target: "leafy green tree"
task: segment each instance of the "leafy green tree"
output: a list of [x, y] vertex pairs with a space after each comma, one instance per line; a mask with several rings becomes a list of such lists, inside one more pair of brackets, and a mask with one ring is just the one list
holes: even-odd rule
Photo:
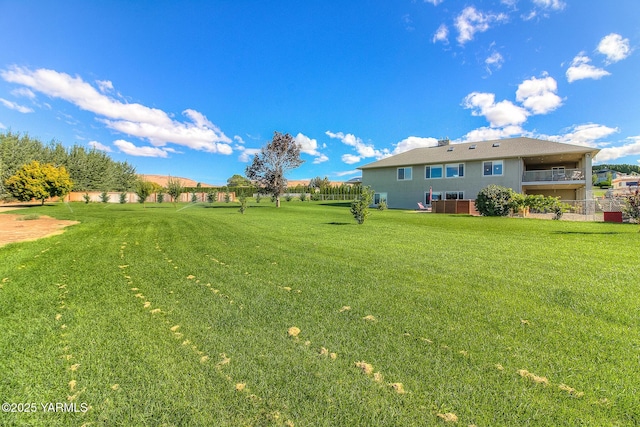
[[230, 187], [246, 187], [251, 186], [251, 181], [247, 178], [243, 176], [238, 174], [235, 174], [227, 180], [227, 186]]
[[62, 197], [71, 191], [73, 184], [64, 166], [56, 167], [50, 164], [40, 164], [40, 162], [34, 160], [18, 169], [16, 173], [5, 181], [5, 186], [11, 195], [21, 201], [29, 201], [33, 199], [40, 200], [43, 205], [46, 198], [57, 197]]
[[369, 208], [373, 201], [374, 192], [369, 186], [363, 188], [361, 194], [357, 198], [352, 201], [350, 211], [353, 216], [358, 224], [362, 225], [370, 214]]
[[246, 196], [242, 195], [238, 198], [238, 200], [240, 204], [239, 212], [242, 214], [244, 214], [248, 207], [247, 203], [247, 199]]
[[207, 193], [207, 202], [210, 203], [217, 201], [218, 197], [218, 191], [216, 190], [209, 190]]
[[290, 134], [282, 134], [276, 131], [271, 141], [265, 146], [254, 157], [251, 165], [246, 168], [245, 174], [253, 183], [257, 184], [259, 188], [263, 193], [270, 194], [275, 198], [276, 207], [280, 207], [280, 197], [284, 192], [287, 186], [287, 181], [285, 177], [285, 173], [290, 170], [298, 167], [304, 162], [300, 157], [300, 147]]
[[136, 185], [135, 189], [135, 193], [138, 198], [138, 202], [144, 204], [146, 200], [153, 192], [153, 187], [152, 183], [143, 180], [139, 180]]
[[101, 202], [104, 203], [108, 203], [110, 199], [110, 197], [107, 191], [103, 191], [100, 195]]
[[513, 206], [512, 198], [514, 193], [513, 189], [496, 185], [489, 185], [481, 190], [477, 196], [475, 202], [476, 208], [481, 215], [488, 216], [507, 216]]
[[326, 189], [331, 187], [331, 183], [329, 179], [325, 176], [326, 177], [322, 178], [318, 176], [310, 180], [309, 187], [317, 189], [321, 191], [321, 192]]
[[183, 188], [181, 180], [169, 177], [167, 184], [167, 193], [171, 196], [173, 205], [175, 205], [183, 191]]
[[53, 141], [46, 145], [35, 139], [25, 135], [9, 132], [0, 134], [0, 161], [3, 165], [0, 177], [0, 181], [3, 182], [17, 171], [22, 166], [34, 160], [56, 166], [65, 166], [76, 191], [105, 190], [126, 191], [132, 189], [136, 179], [135, 168], [126, 162], [122, 163], [113, 161], [106, 153], [94, 149], [88, 150], [84, 147], [75, 145], [67, 150], [60, 142]]

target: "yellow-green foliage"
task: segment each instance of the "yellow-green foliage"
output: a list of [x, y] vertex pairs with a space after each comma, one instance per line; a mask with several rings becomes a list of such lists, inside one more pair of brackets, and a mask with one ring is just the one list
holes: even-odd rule
[[47, 198], [66, 195], [71, 189], [73, 184], [67, 171], [64, 166], [57, 167], [51, 164], [42, 164], [37, 161], [33, 161], [18, 169], [14, 175], [10, 177], [5, 181], [5, 185], [9, 193], [20, 201], [28, 201], [34, 199], [41, 200], [43, 204]]

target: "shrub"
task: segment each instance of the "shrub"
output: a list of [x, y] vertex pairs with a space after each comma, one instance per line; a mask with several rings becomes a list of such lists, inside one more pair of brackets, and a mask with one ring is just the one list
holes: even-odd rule
[[629, 195], [625, 197], [625, 205], [623, 208], [623, 212], [626, 217], [637, 222], [640, 222], [640, 191], [636, 190], [634, 194]]
[[207, 193], [207, 202], [210, 203], [216, 202], [218, 197], [218, 193], [216, 190], [212, 190]]
[[192, 203], [196, 203], [198, 200], [196, 192], [194, 191], [191, 196], [191, 201]]
[[109, 194], [105, 191], [103, 191], [100, 195], [100, 199], [102, 203], [108, 203], [110, 199], [110, 198]]
[[120, 192], [119, 203], [121, 204], [125, 204], [127, 200], [127, 194], [126, 192], [122, 192], [121, 194]]
[[377, 207], [378, 210], [383, 211], [387, 209], [388, 208], [387, 204], [385, 200], [380, 200]]
[[224, 194], [224, 201], [225, 203], [229, 203], [231, 200], [231, 196], [229, 191], [227, 189]]
[[301, 192], [303, 193], [300, 193], [299, 197], [300, 201], [305, 202], [307, 198], [307, 194], [305, 192]]
[[262, 198], [260, 193], [256, 193], [255, 199], [256, 203], [260, 203], [261, 199]]
[[248, 208], [246, 196], [243, 195], [238, 198], [240, 205], [239, 213], [244, 214], [247, 208]]
[[293, 197], [290, 193], [286, 193], [285, 198], [286, 201], [289, 202], [291, 201]]
[[476, 198], [475, 203], [476, 208], [481, 215], [486, 216], [507, 216], [513, 206], [513, 197], [514, 191], [510, 188], [494, 185], [489, 185], [480, 191]]
[[322, 200], [322, 196], [321, 196], [320, 192], [315, 192], [311, 194], [311, 200], [314, 201], [318, 201]]
[[86, 204], [90, 203], [91, 199], [90, 195], [87, 193], [86, 193], [82, 196], [85, 203]]
[[363, 224], [370, 213], [369, 208], [373, 200], [373, 196], [374, 192], [368, 187], [363, 187], [361, 195], [352, 201], [350, 211], [353, 216], [358, 224]]
[[164, 194], [162, 193], [158, 193], [157, 196], [157, 203], [163, 203], [164, 201]]

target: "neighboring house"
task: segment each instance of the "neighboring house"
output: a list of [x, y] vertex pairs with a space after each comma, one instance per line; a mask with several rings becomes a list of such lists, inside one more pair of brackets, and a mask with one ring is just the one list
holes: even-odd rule
[[619, 172], [615, 171], [616, 170], [605, 169], [601, 169], [594, 172], [597, 177], [596, 181], [595, 179], [595, 184], [598, 184], [604, 181], [608, 181], [610, 177], [612, 180], [618, 177]]
[[361, 167], [363, 185], [369, 186], [375, 191], [374, 205], [385, 199], [389, 208], [415, 209], [418, 201], [430, 205], [432, 200], [453, 199], [475, 199], [480, 190], [491, 184], [509, 187], [519, 193], [559, 197], [563, 200], [584, 200], [590, 197], [592, 185], [592, 159], [600, 151], [594, 148], [521, 137], [508, 139], [458, 144], [450, 144], [448, 140], [442, 140], [437, 147], [418, 148], [365, 165]]
[[640, 180], [640, 176], [636, 174], [626, 175], [619, 174], [617, 178], [613, 179], [612, 183], [613, 191], [613, 195], [620, 196], [624, 196], [636, 191], [639, 187]]

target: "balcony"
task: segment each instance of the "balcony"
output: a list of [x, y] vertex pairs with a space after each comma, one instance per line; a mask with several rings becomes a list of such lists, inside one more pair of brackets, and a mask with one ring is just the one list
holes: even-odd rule
[[568, 183], [585, 182], [585, 174], [583, 169], [570, 169], [558, 168], [550, 170], [532, 170], [524, 172], [522, 182], [525, 183], [542, 183], [546, 182], [551, 183]]

